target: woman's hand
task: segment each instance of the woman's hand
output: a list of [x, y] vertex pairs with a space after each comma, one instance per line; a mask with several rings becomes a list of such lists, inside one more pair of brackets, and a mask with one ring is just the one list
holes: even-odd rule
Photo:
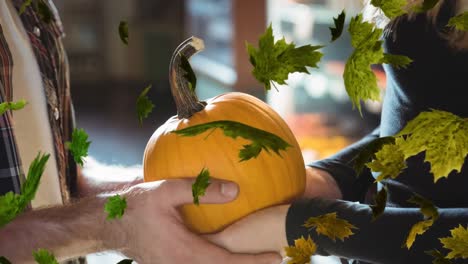
[[206, 235], [206, 238], [212, 242], [234, 253], [249, 253], [256, 254], [266, 252], [277, 252], [282, 254], [287, 243], [285, 225], [286, 216], [289, 206], [290, 205], [281, 205], [264, 209], [256, 212], [242, 219], [216, 234]]

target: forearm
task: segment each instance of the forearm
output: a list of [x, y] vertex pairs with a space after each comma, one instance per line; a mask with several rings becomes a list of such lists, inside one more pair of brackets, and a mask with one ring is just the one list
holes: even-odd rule
[[6, 257], [13, 263], [33, 263], [32, 252], [42, 248], [54, 253], [57, 258], [61, 260], [109, 249], [116, 249], [113, 241], [125, 241], [125, 233], [121, 229], [122, 221], [107, 221], [104, 210], [105, 197], [89, 197], [73, 204], [59, 207], [41, 209], [24, 213], [7, 225], [0, 229], [0, 254]]
[[108, 193], [126, 189], [136, 184], [143, 182], [143, 171], [140, 165], [130, 166], [109, 165], [98, 162], [93, 157], [88, 157], [83, 168], [78, 168], [78, 192], [80, 197], [94, 196], [101, 193]]
[[312, 198], [319, 197], [331, 199], [341, 199], [342, 195], [337, 183], [333, 177], [327, 172], [323, 170], [317, 168], [311, 167], [306, 167], [306, 186], [305, 191], [302, 197], [308, 199]]
[[[380, 218], [372, 222], [372, 212], [369, 206], [351, 202], [336, 200], [312, 199], [312, 200], [296, 202], [290, 207], [286, 219], [286, 231], [290, 245], [297, 237], [310, 235], [318, 245], [318, 253], [322, 255], [335, 255], [347, 258], [361, 260], [373, 263], [431, 263], [432, 258], [423, 252], [430, 250], [437, 249], [445, 253], [438, 238], [450, 236], [450, 229], [468, 222], [468, 208], [439, 209], [440, 216], [431, 228], [424, 234], [416, 237], [415, 242], [410, 250], [402, 247], [413, 224], [421, 221], [423, 217], [418, 208], [394, 208], [388, 207]], [[337, 212], [338, 217], [346, 220], [357, 227], [353, 235], [342, 242], [338, 240], [335, 242], [322, 235], [317, 235], [315, 231], [303, 227], [304, 222], [310, 217], [326, 214], [331, 212]]]

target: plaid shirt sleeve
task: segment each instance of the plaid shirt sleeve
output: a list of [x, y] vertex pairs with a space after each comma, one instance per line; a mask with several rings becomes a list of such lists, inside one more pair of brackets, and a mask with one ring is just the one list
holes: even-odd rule
[[[0, 115], [0, 196], [10, 191], [17, 193], [20, 193], [20, 180], [24, 177], [19, 156], [16, 150], [16, 144], [12, 129], [11, 118], [11, 112], [7, 110], [4, 114]], [[5, 100], [2, 83], [0, 81], [0, 103], [6, 102]]]

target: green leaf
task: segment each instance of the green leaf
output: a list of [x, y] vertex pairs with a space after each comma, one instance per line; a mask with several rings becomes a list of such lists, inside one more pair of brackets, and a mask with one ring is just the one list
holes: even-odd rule
[[380, 8], [383, 12], [389, 19], [393, 19], [406, 13], [407, 13], [404, 9], [408, 3], [407, 0], [371, 0], [371, 4], [376, 7]]
[[11, 264], [11, 263], [8, 259], [3, 256], [0, 256], [0, 264]]
[[317, 246], [311, 238], [309, 235], [307, 241], [302, 235], [301, 238], [295, 240], [295, 245], [293, 246], [288, 246], [284, 248], [285, 250], [286, 255], [291, 259], [289, 260], [288, 260], [287, 264], [309, 264], [311, 260], [310, 259], [315, 252], [316, 252]]
[[354, 109], [356, 106], [362, 116], [360, 100], [371, 100], [380, 101], [380, 91], [377, 84], [377, 79], [371, 68], [372, 64], [380, 63], [384, 55], [382, 45], [380, 38], [382, 34], [382, 30], [374, 27], [374, 25], [367, 22], [363, 22], [361, 13], [357, 16], [352, 18], [348, 30], [351, 36], [351, 44], [355, 49], [352, 54], [348, 59], [345, 65], [343, 76], [346, 90], [353, 104]]
[[16, 194], [12, 192], [9, 192], [4, 195], [0, 196], [0, 227], [4, 226], [15, 218], [26, 208], [30, 201], [34, 199], [37, 190], [39, 185], [40, 179], [43, 173], [46, 164], [50, 156], [49, 154], [45, 155], [39, 153], [36, 157], [31, 164], [29, 168], [27, 177], [21, 188], [21, 195]]
[[433, 219], [428, 219], [430, 220], [425, 220], [418, 222], [412, 226], [412, 227], [403, 246], [407, 248], [408, 249], [410, 249], [415, 241], [417, 235], [421, 235], [423, 234], [433, 225], [434, 221]]
[[461, 14], [458, 15], [451, 18], [450, 19], [447, 25], [447, 26], [454, 27], [455, 27], [455, 29], [462, 31], [468, 31], [468, 11], [466, 11]]
[[379, 182], [385, 179], [390, 178], [394, 179], [399, 175], [402, 170], [406, 168], [405, 158], [404, 154], [401, 150], [398, 142], [403, 139], [397, 138], [394, 144], [385, 144], [375, 155], [375, 159], [365, 165], [369, 168], [374, 172], [380, 172], [379, 176], [377, 177], [376, 181]]
[[450, 231], [452, 236], [448, 237], [439, 239], [445, 248], [450, 250], [449, 254], [445, 257], [449, 259], [458, 258], [468, 259], [468, 229], [463, 227], [464, 226], [460, 225]]
[[208, 170], [208, 169], [203, 168], [192, 185], [192, 190], [193, 200], [194, 204], [199, 205], [199, 197], [205, 195], [206, 188], [211, 184], [210, 179], [210, 174]]
[[290, 73], [297, 72], [309, 73], [306, 67], [316, 67], [323, 54], [315, 50], [322, 48], [322, 46], [315, 46], [307, 45], [296, 48], [295, 43], [286, 43], [285, 38], [281, 39], [276, 42], [274, 40], [272, 26], [270, 25], [264, 34], [259, 38], [258, 49], [254, 48], [251, 44], [246, 43], [247, 51], [249, 55], [250, 61], [254, 67], [252, 73], [257, 80], [263, 84], [266, 90], [271, 90], [271, 82], [275, 82], [279, 84], [286, 84], [286, 81]]
[[424, 0], [423, 3], [414, 7], [413, 7], [412, 11], [420, 13], [421, 12], [426, 12], [432, 9], [439, 1], [440, 0]]
[[129, 36], [129, 32], [128, 23], [127, 21], [121, 21], [119, 25], [118, 32], [119, 30], [119, 35], [122, 42], [126, 45], [128, 45]]
[[439, 217], [439, 213], [437, 207], [429, 200], [423, 197], [418, 194], [414, 194], [408, 201], [409, 202], [417, 205], [420, 207], [420, 211], [422, 212], [426, 219], [431, 218], [435, 220]]
[[372, 217], [372, 221], [374, 221], [384, 213], [386, 207], [387, 199], [387, 193], [388, 191], [386, 186], [383, 186], [374, 197], [374, 204], [370, 206], [373, 215]]
[[461, 168], [468, 153], [468, 120], [448, 112], [437, 110], [433, 110], [420, 113], [417, 117], [407, 123], [403, 130], [396, 135], [400, 137], [407, 137], [403, 140], [400, 140], [399, 146], [406, 159], [419, 153], [425, 150], [425, 161], [431, 163], [431, 173], [433, 173], [435, 182], [441, 178], [446, 177], [454, 170], [460, 172]]
[[45, 166], [51, 154], [43, 154], [39, 153], [29, 166], [28, 175], [26, 180], [21, 187], [22, 199], [25, 206], [34, 199], [37, 190], [39, 186], [40, 180], [42, 176], [45, 169]]
[[5, 225], [11, 221], [25, 209], [22, 206], [22, 201], [21, 196], [12, 192], [9, 192], [4, 195], [0, 196], [0, 227], [4, 226]]
[[40, 249], [34, 252], [33, 251], [33, 255], [35, 260], [38, 264], [59, 264], [54, 255], [46, 250], [44, 249]]
[[116, 196], [109, 197], [105, 205], [104, 211], [107, 212], [107, 220], [115, 219], [117, 218], [121, 219], [123, 215], [127, 206], [126, 198], [124, 196], [123, 198], [119, 195], [114, 195]]
[[344, 9], [338, 16], [337, 18], [333, 18], [334, 22], [334, 28], [331, 27], [329, 28], [331, 32], [332, 37], [331, 42], [332, 42], [339, 38], [341, 35], [343, 31], [345, 20], [346, 15]]
[[360, 175], [365, 166], [365, 164], [375, 158], [375, 153], [379, 151], [385, 144], [394, 144], [395, 140], [394, 137], [388, 136], [389, 137], [385, 137], [377, 138], [373, 140], [368, 144], [352, 159], [353, 167], [356, 173], [356, 175]]
[[133, 260], [131, 259], [124, 259], [120, 261], [116, 264], [129, 264], [133, 263]]
[[23, 14], [25, 11], [27, 7], [31, 6], [32, 2], [32, 0], [25, 0], [21, 6], [19, 11], [19, 15]]
[[381, 63], [390, 64], [396, 68], [398, 69], [401, 68], [408, 68], [406, 67], [414, 61], [410, 58], [406, 56], [402, 55], [397, 55], [384, 53], [384, 56], [381, 62]]
[[433, 249], [435, 250], [425, 251], [426, 255], [427, 254], [435, 258], [434, 259], [432, 262], [432, 264], [452, 264], [452, 263], [449, 259], [445, 258], [445, 257], [442, 253], [437, 250]]
[[42, 20], [43, 21], [48, 24], [50, 24], [51, 23], [53, 18], [53, 14], [49, 7], [47, 3], [44, 2], [44, 0], [38, 0], [37, 6], [37, 10], [36, 10]]
[[209, 130], [214, 130], [218, 128], [223, 130], [225, 136], [235, 139], [238, 137], [253, 141], [251, 144], [244, 145], [242, 149], [239, 152], [240, 161], [245, 161], [258, 156], [262, 150], [269, 152], [270, 149], [280, 156], [279, 150], [280, 151], [292, 146], [279, 137], [269, 132], [252, 127], [238, 122], [226, 120], [221, 120], [193, 126], [171, 132], [183, 136], [195, 136], [203, 133]]
[[181, 55], [181, 67], [185, 72], [184, 77], [187, 81], [189, 85], [189, 89], [193, 92], [195, 92], [197, 79], [195, 74], [186, 56]]
[[142, 124], [144, 118], [147, 118], [148, 116], [152, 111], [155, 106], [152, 102], [147, 95], [147, 94], [152, 87], [152, 85], [148, 85], [141, 93], [138, 97], [136, 103], [136, 105], [137, 113], [140, 125]]
[[333, 212], [315, 217], [311, 217], [307, 220], [303, 226], [310, 229], [315, 228], [316, 232], [320, 234], [324, 235], [331, 239], [331, 240], [336, 241], [336, 237], [342, 241], [346, 238], [354, 234], [352, 230], [358, 228], [351, 224], [346, 220], [337, 218], [337, 213]]
[[0, 103], [0, 115], [4, 114], [7, 110], [19, 110], [23, 108], [27, 103], [27, 101], [23, 99], [16, 102], [8, 102]]
[[91, 141], [88, 141], [88, 135], [83, 129], [79, 129], [75, 128], [72, 134], [72, 141], [65, 144], [72, 154], [75, 162], [80, 165], [83, 166], [84, 163], [83, 158], [87, 157], [88, 155], [88, 150], [91, 143]]

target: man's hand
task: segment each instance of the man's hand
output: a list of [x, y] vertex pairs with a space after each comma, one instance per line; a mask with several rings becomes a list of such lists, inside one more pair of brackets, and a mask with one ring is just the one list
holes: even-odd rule
[[[109, 241], [111, 248], [120, 248], [124, 254], [132, 258], [140, 264], [153, 263], [175, 264], [186, 263], [199, 263], [208, 264], [212, 263], [267, 264], [276, 264], [281, 262], [281, 258], [278, 254], [272, 253], [254, 255], [240, 254], [233, 254], [222, 248], [212, 244], [202, 237], [195, 235], [186, 228], [177, 209], [181, 205], [193, 202], [191, 187], [193, 180], [185, 179], [169, 180], [162, 182], [153, 182], [140, 184], [133, 187], [126, 194], [128, 207], [122, 219], [126, 236], [123, 241]], [[236, 184], [212, 179], [212, 183], [207, 189], [206, 195], [200, 198], [200, 203], [224, 203], [232, 201], [237, 196], [238, 188]]]
[[254, 254], [262, 252], [276, 252], [280, 254], [284, 254], [284, 249], [287, 245], [285, 225], [286, 216], [289, 206], [290, 205], [280, 205], [258, 211], [242, 219], [218, 233], [204, 236], [214, 243], [223, 247], [232, 252], [241, 253], [249, 253]]
[[[126, 211], [121, 219], [106, 220], [106, 215], [104, 211], [105, 197], [88, 197], [70, 205], [36, 210], [24, 213], [4, 227], [0, 229], [0, 256], [4, 256], [13, 263], [35, 263], [31, 253], [40, 248], [46, 249], [54, 254], [59, 261], [92, 253], [109, 250], [116, 250], [121, 251], [141, 264], [175, 264], [188, 263], [199, 264], [223, 263], [232, 264], [236, 263], [247, 264], [280, 263], [281, 257], [274, 253], [255, 255], [233, 254], [190, 232], [184, 225], [177, 209], [180, 205], [193, 202], [191, 187], [194, 179], [180, 179], [138, 184], [120, 195], [127, 197], [127, 207]], [[212, 179], [212, 183], [207, 189], [206, 195], [200, 198], [202, 203], [224, 203], [233, 200], [237, 195], [237, 185], [223, 181]]]

